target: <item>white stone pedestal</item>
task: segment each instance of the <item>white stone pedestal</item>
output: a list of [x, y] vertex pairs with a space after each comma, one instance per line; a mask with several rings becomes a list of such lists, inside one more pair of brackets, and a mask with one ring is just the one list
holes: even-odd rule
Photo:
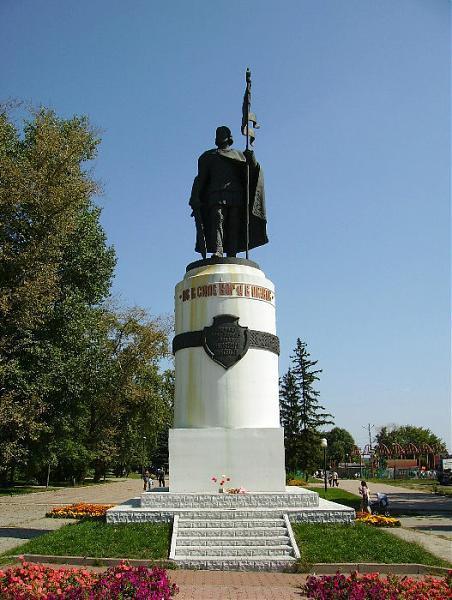
[[[170, 492], [213, 492], [212, 476], [226, 475], [231, 478], [229, 487], [243, 487], [250, 491], [280, 492], [285, 490], [284, 448], [283, 433], [279, 420], [278, 355], [275, 321], [275, 294], [273, 285], [255, 263], [241, 259], [223, 259], [223, 261], [199, 261], [189, 267], [183, 280], [175, 288], [175, 354], [176, 380], [174, 429], [170, 431], [169, 448]], [[214, 328], [224, 318], [231, 320], [231, 335], [219, 336], [222, 356], [210, 352], [214, 345], [209, 346], [205, 328]], [[242, 357], [226, 369], [221, 363], [242, 353]], [[248, 328], [240, 340], [237, 332], [239, 327]]]
[[[319, 498], [318, 493], [301, 488], [285, 488], [284, 437], [279, 422], [278, 364], [279, 342], [275, 334], [275, 297], [273, 285], [254, 262], [237, 259], [226, 259], [218, 261], [200, 261], [189, 266], [185, 278], [176, 286], [176, 335], [173, 342], [176, 370], [175, 423], [169, 434], [169, 489], [155, 490], [106, 511], [107, 523], [172, 522], [170, 558], [183, 568], [234, 570], [285, 570], [295, 568], [300, 555], [291, 526], [291, 521], [353, 523], [354, 510]], [[230, 478], [223, 488], [245, 488], [247, 493], [234, 494], [218, 493], [222, 475]]]
[[233, 428], [207, 428], [203, 429], [171, 429], [169, 438], [170, 450], [170, 492], [182, 492], [216, 493], [220, 485], [211, 481], [212, 475], [221, 478], [222, 474], [231, 478], [224, 488], [237, 488], [242, 487], [253, 492], [270, 492], [285, 491], [284, 451], [283, 428]]

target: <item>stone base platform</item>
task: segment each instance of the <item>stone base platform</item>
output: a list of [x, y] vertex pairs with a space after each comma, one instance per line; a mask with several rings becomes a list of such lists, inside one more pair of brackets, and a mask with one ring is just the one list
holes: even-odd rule
[[162, 491], [145, 493], [107, 511], [106, 520], [111, 523], [170, 522], [174, 525], [169, 558], [184, 568], [216, 570], [270, 570], [283, 571], [293, 568], [300, 555], [291, 526], [292, 522], [321, 523], [339, 523], [352, 524], [356, 513], [353, 509], [320, 498], [316, 492], [296, 487], [289, 487], [282, 493], [210, 494], [173, 493]]
[[173, 522], [174, 515], [195, 518], [231, 518], [234, 514], [243, 518], [278, 518], [287, 513], [291, 522], [329, 523], [352, 523], [356, 512], [348, 507], [319, 498], [318, 493], [290, 485], [285, 493], [250, 493], [233, 495], [229, 494], [181, 494], [166, 492], [148, 492], [108, 510], [106, 517], [107, 523], [166, 522]]

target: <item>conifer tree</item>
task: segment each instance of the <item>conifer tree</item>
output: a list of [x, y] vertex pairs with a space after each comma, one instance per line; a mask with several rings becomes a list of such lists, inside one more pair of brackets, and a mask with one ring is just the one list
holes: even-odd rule
[[320, 380], [318, 375], [323, 371], [320, 369], [312, 369], [317, 365], [317, 361], [310, 360], [310, 355], [306, 348], [307, 345], [298, 338], [294, 352], [291, 356], [293, 366], [292, 369], [295, 381], [300, 393], [300, 426], [301, 430], [306, 430], [316, 431], [321, 427], [328, 424], [333, 424], [332, 415], [321, 411], [325, 411], [324, 407], [320, 405], [319, 400], [320, 392], [314, 389], [315, 382]]
[[294, 375], [290, 367], [280, 380], [280, 416], [281, 424], [284, 428], [286, 460], [286, 468], [291, 472], [296, 471], [298, 452], [298, 444], [300, 428], [301, 411], [300, 400], [300, 393], [296, 383]]
[[318, 361], [312, 361], [305, 343], [298, 338], [294, 351], [290, 358], [292, 363], [286, 374], [281, 378], [280, 387], [280, 402], [281, 424], [285, 430], [286, 468], [290, 471], [301, 470], [305, 472], [316, 469], [320, 460], [320, 429], [325, 425], [333, 423], [331, 414], [325, 412], [325, 408], [319, 402], [320, 391], [314, 389], [315, 382], [319, 380], [319, 375], [323, 370], [314, 368]]

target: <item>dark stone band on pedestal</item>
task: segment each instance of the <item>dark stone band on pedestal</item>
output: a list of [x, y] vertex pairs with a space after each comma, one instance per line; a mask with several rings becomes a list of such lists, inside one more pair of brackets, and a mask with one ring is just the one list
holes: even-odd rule
[[216, 265], [222, 265], [227, 264], [236, 265], [247, 266], [255, 268], [260, 269], [259, 265], [255, 262], [248, 259], [237, 257], [213, 257], [205, 259], [200, 260], [190, 263], [186, 268], [186, 272], [196, 268], [207, 266]]
[[[272, 352], [279, 356], [280, 352], [280, 344], [278, 336], [267, 332], [248, 329], [249, 348], [262, 349]], [[176, 335], [173, 340], [172, 347], [173, 354], [182, 349], [196, 347], [203, 347], [203, 330], [188, 332]]]

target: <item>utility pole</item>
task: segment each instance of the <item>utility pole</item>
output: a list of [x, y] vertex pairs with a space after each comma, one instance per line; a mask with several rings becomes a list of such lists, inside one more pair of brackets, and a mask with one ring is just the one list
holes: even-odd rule
[[363, 428], [367, 430], [368, 434], [369, 442], [370, 464], [371, 464], [371, 476], [373, 479], [374, 473], [373, 455], [372, 440], [372, 431], [375, 427], [376, 426], [369, 423], [368, 424], [367, 426], [362, 426]]
[[369, 447], [371, 451], [372, 449], [372, 429], [376, 428], [374, 427], [376, 426], [369, 423], [368, 424], [367, 426], [362, 426], [362, 428], [366, 429], [368, 433], [369, 443]]

